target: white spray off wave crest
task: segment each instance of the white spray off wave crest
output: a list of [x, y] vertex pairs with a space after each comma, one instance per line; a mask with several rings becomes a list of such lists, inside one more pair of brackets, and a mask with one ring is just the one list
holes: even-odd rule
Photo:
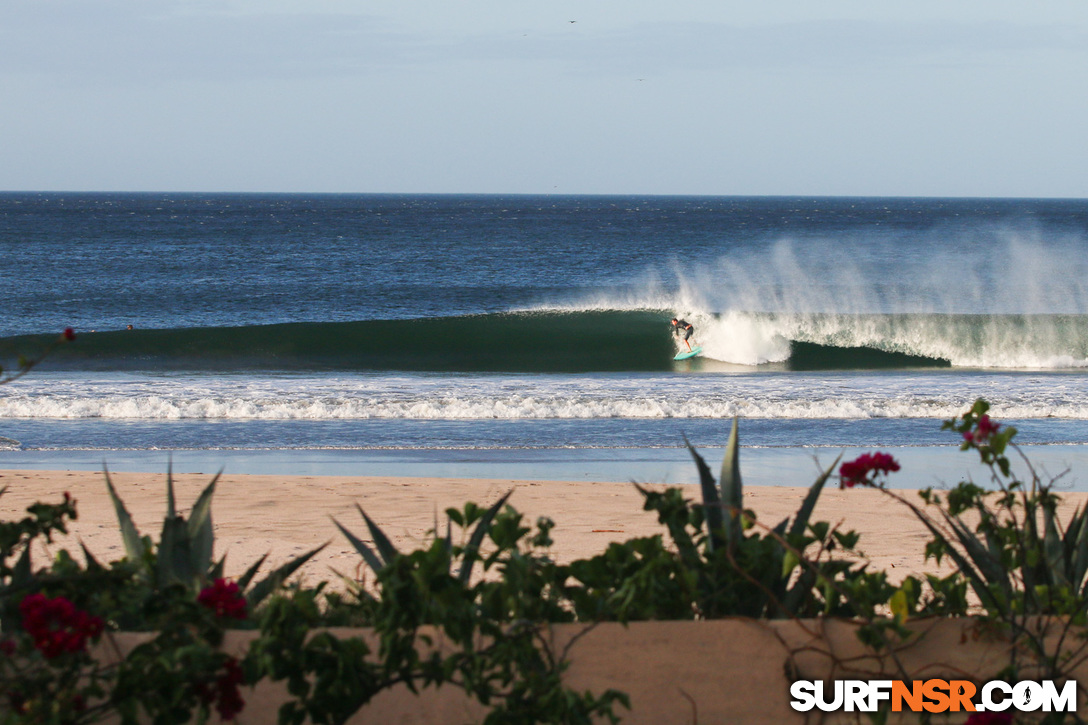
[[1088, 267], [1079, 251], [1085, 241], [1077, 238], [1043, 239], [1038, 233], [1000, 229], [979, 230], [969, 239], [957, 237], [934, 253], [932, 245], [914, 245], [875, 255], [864, 239], [780, 241], [760, 250], [746, 250], [715, 261], [673, 268], [677, 281], [671, 307], [694, 324], [706, 357], [737, 364], [756, 365], [787, 360], [791, 341], [841, 348], [866, 348], [945, 361], [959, 367], [1051, 369], [1088, 367]]

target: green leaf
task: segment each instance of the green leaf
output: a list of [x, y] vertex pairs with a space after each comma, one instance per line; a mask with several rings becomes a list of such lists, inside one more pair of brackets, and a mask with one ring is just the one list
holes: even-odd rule
[[168, 466], [166, 478], [167, 490], [167, 510], [166, 517], [172, 519], [177, 516], [176, 509], [176, 503], [172, 477], [172, 458], [168, 462]]
[[158, 582], [160, 586], [176, 583], [192, 586], [197, 582], [191, 567], [191, 550], [187, 527], [184, 518], [177, 516], [164, 519], [162, 533], [159, 544], [157, 560]]
[[470, 579], [473, 566], [481, 544], [495, 516], [513, 493], [512, 488], [485, 512], [477, 524], [465, 548], [464, 562], [458, 574], [459, 580], [463, 583], [467, 583]]
[[[1012, 593], [1012, 586], [1009, 580], [1009, 573], [999, 560], [995, 560], [989, 551], [970, 530], [967, 526], [957, 519], [945, 514], [946, 521], [953, 530], [964, 549], [979, 572], [987, 582], [999, 585], [1007, 595]], [[954, 549], [950, 548], [949, 554], [954, 553]]]
[[109, 476], [108, 470], [104, 468], [105, 479], [109, 494], [115, 509], [121, 531], [122, 540], [127, 558], [134, 562], [142, 562], [148, 552], [137, 530], [130, 515], [116, 491]]
[[789, 539], [803, 535], [808, 525], [809, 520], [821, 493], [828, 479], [832, 474], [842, 456], [841, 453], [826, 470], [818, 477], [809, 490], [789, 529]]
[[732, 423], [730, 435], [726, 448], [720, 475], [720, 480], [722, 491], [722, 500], [727, 505], [739, 508], [743, 504], [742, 491], [742, 485], [739, 466], [739, 450], [738, 419], [735, 415]]
[[393, 544], [381, 529], [365, 512], [357, 503], [356, 508], [363, 517], [367, 525], [373, 539], [375, 545], [385, 564], [389, 564], [399, 553]]
[[211, 568], [214, 544], [214, 532], [211, 514], [211, 504], [216, 485], [221, 475], [221, 471], [216, 474], [197, 499], [191, 511], [187, 526], [191, 560], [191, 570], [203, 576]]
[[706, 462], [691, 444], [685, 436], [685, 443], [695, 462], [699, 476], [707, 529], [709, 534], [708, 543], [709, 548], [712, 552], [720, 536], [725, 533], [725, 511], [716, 482]]
[[[818, 574], [810, 568], [803, 568], [794, 585], [790, 587], [781, 605], [779, 616], [792, 617], [805, 598], [810, 596]], [[788, 578], [782, 577], [778, 582], [780, 586], [784, 585], [788, 582]]]
[[909, 617], [910, 613], [910, 603], [908, 593], [904, 588], [898, 588], [889, 600], [889, 607], [896, 620], [901, 623], [906, 621]]
[[247, 603], [251, 609], [256, 607], [270, 594], [280, 587], [297, 569], [328, 545], [327, 541], [326, 543], [289, 561], [272, 572], [267, 577], [256, 584], [246, 595]]
[[9, 588], [15, 589], [29, 586], [32, 582], [33, 578], [31, 563], [31, 546], [26, 546], [15, 565], [12, 571]]
[[1075, 538], [1071, 542], [1072, 553], [1070, 554], [1072, 562], [1072, 584], [1079, 589], [1085, 582], [1085, 578], [1088, 573], [1088, 526], [1086, 522], [1088, 515], [1088, 507], [1076, 511], [1066, 536], [1069, 536], [1070, 531], [1075, 529]]
[[1044, 536], [1043, 541], [1047, 563], [1046, 570], [1051, 576], [1050, 584], [1068, 587], [1071, 583], [1067, 577], [1067, 571], [1063, 545], [1061, 536], [1059, 535], [1054, 505], [1043, 505], [1044, 521]]
[[211, 581], [218, 579], [223, 578], [225, 566], [226, 554], [224, 554], [208, 571], [206, 578]]
[[[987, 586], [985, 577], [972, 565], [971, 561], [953, 546], [944, 532], [935, 525], [924, 512], [911, 503], [904, 501], [918, 519], [930, 532], [934, 536], [935, 542], [930, 542], [926, 548], [927, 554], [938, 547], [951, 559], [962, 574], [967, 577], [976, 593], [984, 605], [992, 612], [1006, 613], [1007, 608], [1004, 603], [997, 598], [991, 589]], [[944, 514], [946, 520], [951, 519], [948, 515]]]
[[353, 534], [333, 517], [333, 522], [349, 541], [353, 547], [360, 555], [368, 566], [376, 573], [380, 571], [384, 568], [384, 564], [381, 560], [371, 549], [367, 544]]
[[236, 582], [238, 586], [242, 591], [246, 590], [255, 575], [268, 556], [267, 552], [266, 554], [260, 557]]
[[88, 573], [99, 573], [105, 571], [104, 567], [98, 562], [86, 546], [84, 542], [80, 541], [80, 545], [84, 556]]

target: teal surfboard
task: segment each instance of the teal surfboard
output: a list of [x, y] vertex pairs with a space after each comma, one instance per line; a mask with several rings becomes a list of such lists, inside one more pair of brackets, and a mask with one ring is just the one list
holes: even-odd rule
[[691, 358], [697, 355], [702, 352], [701, 346], [697, 346], [689, 352], [682, 352], [677, 354], [674, 358], [674, 360], [682, 360]]

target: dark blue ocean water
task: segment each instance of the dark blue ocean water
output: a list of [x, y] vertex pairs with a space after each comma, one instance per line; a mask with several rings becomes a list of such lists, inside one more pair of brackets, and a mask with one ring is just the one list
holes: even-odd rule
[[[641, 197], [0, 193], [0, 359], [9, 367], [19, 354], [37, 354], [69, 325], [79, 334], [28, 376], [0, 388], [0, 465], [57, 463], [51, 456], [132, 457], [164, 451], [237, 461], [272, 452], [282, 465], [293, 457], [418, 455], [428, 461], [497, 454], [508, 466], [542, 451], [611, 452], [617, 457], [681, 451], [684, 435], [700, 446], [721, 445], [730, 418], [740, 416], [748, 445], [769, 449], [951, 445], [938, 428], [980, 396], [993, 401], [995, 416], [1018, 423], [1025, 443], [1076, 447], [1088, 440], [1088, 200], [1006, 200]], [[703, 356], [676, 364], [667, 320], [677, 314], [693, 322]]]

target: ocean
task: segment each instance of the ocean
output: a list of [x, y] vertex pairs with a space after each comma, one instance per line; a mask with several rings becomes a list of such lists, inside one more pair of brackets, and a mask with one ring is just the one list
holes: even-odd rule
[[[984, 396], [998, 420], [1016, 426], [1027, 451], [1072, 488], [1088, 488], [1076, 475], [1088, 458], [1088, 201], [1012, 199], [105, 193], [0, 193], [0, 360], [10, 372], [19, 355], [38, 355], [67, 326], [78, 334], [25, 377], [0, 387], [0, 467], [195, 471], [693, 482], [687, 440], [717, 465], [733, 416], [739, 416], [745, 476], [752, 483], [808, 484], [816, 467], [857, 451], [883, 449], [905, 460], [902, 485], [926, 485], [959, 477], [967, 456], [939, 425]], [[702, 356], [677, 363], [668, 321], [677, 315], [693, 323]]]

